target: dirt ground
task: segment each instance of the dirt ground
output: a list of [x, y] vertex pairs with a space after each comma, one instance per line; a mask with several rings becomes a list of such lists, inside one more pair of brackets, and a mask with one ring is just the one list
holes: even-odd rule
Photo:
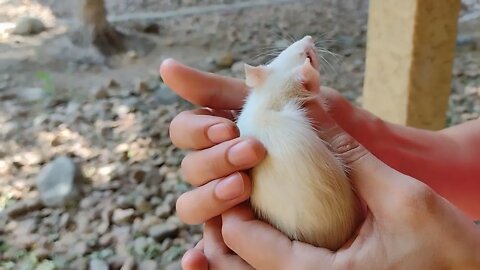
[[[72, 41], [72, 33], [76, 28], [73, 1], [51, 0], [0, 0], [0, 269], [131, 269], [179, 269], [179, 261], [184, 251], [194, 245], [201, 238], [201, 227], [183, 225], [175, 215], [174, 204], [179, 195], [190, 188], [181, 179], [178, 168], [184, 153], [170, 144], [167, 125], [178, 112], [191, 106], [174, 95], [158, 76], [158, 68], [163, 59], [172, 57], [199, 69], [231, 76], [243, 77], [242, 63], [259, 64], [272, 57], [272, 49], [287, 46], [292, 40], [310, 34], [337, 56], [324, 54], [322, 82], [341, 91], [351, 101], [360, 104], [363, 81], [368, 1], [344, 1], [341, 5], [331, 0], [297, 1], [288, 4], [278, 3], [242, 9], [228, 8], [222, 11], [208, 12], [213, 5], [237, 5], [249, 1], [233, 0], [145, 0], [107, 1], [108, 9], [116, 27], [128, 36], [130, 49], [127, 53], [107, 59], [91, 48], [81, 46]], [[480, 117], [480, 18], [465, 20], [460, 24], [448, 120], [448, 126]], [[66, 155], [80, 167], [86, 179], [80, 184], [81, 194], [78, 200], [56, 207], [45, 207], [38, 199], [39, 193], [36, 182], [40, 171], [51, 161], [60, 155]], [[10, 24], [25, 15], [39, 17], [47, 26], [48, 30], [34, 36], [20, 36], [9, 34]], [[479, 10], [477, 2], [467, 1], [462, 16], [473, 14]], [[196, 9], [197, 14], [181, 16], [182, 11]], [[157, 18], [148, 18], [153, 13]]]

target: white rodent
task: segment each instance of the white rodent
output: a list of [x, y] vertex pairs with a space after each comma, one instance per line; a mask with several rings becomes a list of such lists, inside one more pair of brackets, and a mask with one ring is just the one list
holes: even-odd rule
[[237, 122], [241, 136], [251, 136], [257, 138], [267, 148], [267, 156], [259, 165], [252, 169], [251, 174], [253, 185], [251, 204], [258, 217], [268, 222], [292, 239], [333, 250], [337, 250], [352, 236], [360, 220], [361, 207], [347, 176], [343, 162], [335, 156], [313, 128], [303, 106], [306, 101], [318, 94], [320, 87], [320, 77], [313, 38], [307, 36], [290, 46], [269, 64], [255, 67], [245, 65], [246, 83], [251, 90]]

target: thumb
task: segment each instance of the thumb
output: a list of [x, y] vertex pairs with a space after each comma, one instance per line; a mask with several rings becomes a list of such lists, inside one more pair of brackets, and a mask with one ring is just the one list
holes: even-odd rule
[[386, 194], [394, 194], [398, 192], [401, 187], [406, 185], [408, 181], [404, 181], [406, 176], [396, 171], [378, 159], [353, 137], [342, 128], [324, 109], [323, 101], [320, 97], [309, 101], [306, 105], [308, 115], [314, 127], [318, 132], [319, 137], [327, 143], [333, 153], [347, 166], [349, 177], [355, 189], [373, 212], [381, 208], [385, 199]]

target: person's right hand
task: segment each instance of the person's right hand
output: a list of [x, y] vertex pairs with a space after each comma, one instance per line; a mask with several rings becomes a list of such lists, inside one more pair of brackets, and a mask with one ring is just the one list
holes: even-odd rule
[[330, 115], [343, 130], [353, 137], [369, 151], [389, 166], [407, 175], [422, 181], [473, 219], [480, 219], [480, 204], [478, 200], [478, 190], [480, 190], [480, 167], [478, 163], [480, 156], [480, 119], [472, 121], [438, 131], [433, 131], [403, 126], [386, 122], [367, 111], [353, 105], [335, 90], [323, 87], [320, 93]]
[[172, 60], [167, 60], [162, 63], [160, 72], [165, 82], [178, 94], [192, 103], [206, 108], [183, 112], [174, 118], [170, 126], [170, 137], [176, 147], [193, 150], [183, 159], [181, 167], [184, 178], [196, 188], [181, 195], [177, 201], [177, 212], [182, 221], [188, 224], [201, 224], [249, 198], [251, 193], [251, 183], [249, 177], [242, 171], [252, 168], [262, 160], [265, 155], [265, 150], [260, 142], [252, 138], [240, 138], [238, 129], [233, 121], [237, 110], [241, 108], [247, 91], [243, 81], [201, 72], [187, 67]]

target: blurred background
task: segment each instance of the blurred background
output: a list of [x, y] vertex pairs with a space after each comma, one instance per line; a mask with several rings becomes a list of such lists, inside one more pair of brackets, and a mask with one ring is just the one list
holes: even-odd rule
[[[159, 77], [158, 68], [164, 58], [173, 57], [197, 69], [243, 78], [243, 63], [258, 64], [269, 60], [275, 52], [307, 34], [314, 36], [329, 53], [322, 54], [322, 82], [339, 90], [350, 100], [360, 105], [364, 71], [368, 1], [352, 0], [339, 1], [331, 0], [302, 1], [284, 0], [245, 1], [239, 0], [104, 0], [9, 0], [0, 0], [0, 269], [180, 269], [179, 261], [184, 251], [194, 245], [201, 237], [201, 226], [185, 226], [175, 215], [175, 200], [190, 187], [180, 180], [179, 167], [184, 152], [172, 146], [168, 136], [168, 124], [179, 111], [192, 107], [172, 93]], [[480, 117], [480, 0], [463, 0], [462, 5], [448, 114], [448, 126]]]

